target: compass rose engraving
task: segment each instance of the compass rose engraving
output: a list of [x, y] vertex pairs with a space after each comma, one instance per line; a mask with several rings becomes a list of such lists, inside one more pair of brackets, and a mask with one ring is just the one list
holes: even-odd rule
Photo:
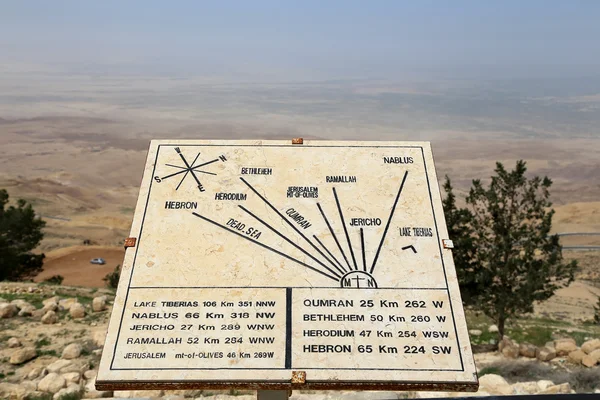
[[205, 191], [204, 187], [199, 178], [199, 173], [210, 175], [218, 175], [215, 173], [199, 169], [219, 161], [226, 162], [226, 156], [222, 155], [215, 159], [195, 165], [200, 155], [200, 151], [196, 156], [191, 164], [190, 164], [181, 151], [180, 147], [176, 147], [175, 150], [180, 157], [184, 165], [164, 164], [167, 166], [181, 170], [180, 171], [161, 177], [155, 175], [154, 180], [159, 183], [166, 179], [168, 179], [183, 174], [176, 188], [177, 191], [186, 179], [188, 175], [191, 175], [196, 184], [199, 191], [204, 192]]

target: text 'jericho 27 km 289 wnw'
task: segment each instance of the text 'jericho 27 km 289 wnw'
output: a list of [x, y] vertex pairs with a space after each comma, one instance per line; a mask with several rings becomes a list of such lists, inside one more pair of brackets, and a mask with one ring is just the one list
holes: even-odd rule
[[151, 142], [130, 236], [137, 241], [127, 249], [97, 381], [98, 388], [133, 388], [380, 389], [477, 390], [477, 378], [452, 258], [430, 144], [422, 142], [369, 142], [285, 141], [174, 141]]

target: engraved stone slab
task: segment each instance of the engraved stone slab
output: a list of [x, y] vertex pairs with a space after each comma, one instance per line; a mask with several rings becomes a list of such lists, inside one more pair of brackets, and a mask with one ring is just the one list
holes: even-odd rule
[[96, 384], [100, 389], [159, 388], [321, 388], [477, 390], [477, 379], [451, 253], [442, 243], [448, 239], [430, 144], [422, 142], [345, 142], [311, 141], [293, 145], [291, 141], [152, 141], [130, 235], [138, 239], [135, 246], [127, 249]]

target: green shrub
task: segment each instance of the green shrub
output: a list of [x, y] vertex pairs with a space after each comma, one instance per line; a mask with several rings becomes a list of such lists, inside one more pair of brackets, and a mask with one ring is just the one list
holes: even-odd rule
[[39, 348], [50, 345], [51, 343], [51, 342], [48, 338], [44, 337], [40, 339], [38, 339], [35, 343], [35, 347], [39, 349]]
[[46, 279], [42, 282], [43, 284], [54, 285], [61, 285], [64, 279], [64, 277], [60, 275], [54, 275]]
[[120, 276], [120, 265], [117, 265], [114, 270], [113, 272], [107, 274], [103, 279], [107, 287], [114, 289], [116, 289], [117, 288]]

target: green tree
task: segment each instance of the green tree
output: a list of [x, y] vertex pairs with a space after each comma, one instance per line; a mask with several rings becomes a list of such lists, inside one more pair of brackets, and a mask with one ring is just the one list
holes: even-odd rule
[[44, 221], [36, 217], [32, 206], [23, 200], [18, 200], [16, 206], [8, 206], [9, 198], [7, 191], [2, 189], [0, 193], [0, 281], [5, 280], [15, 281], [31, 278], [38, 274], [42, 269], [44, 254], [34, 254], [30, 252], [37, 247], [43, 237], [42, 229], [45, 225]]
[[[564, 263], [558, 236], [550, 234], [554, 212], [551, 208], [552, 204], [549, 199], [552, 182], [549, 178], [536, 177], [529, 179], [525, 176], [527, 170], [525, 161], [520, 160], [513, 171], [507, 171], [501, 163], [496, 164], [495, 174], [486, 188], [479, 180], [474, 180], [468, 196], [466, 211], [451, 211], [449, 216], [458, 215], [464, 219], [450, 219], [450, 230], [470, 238], [459, 238], [454, 254], [461, 264], [458, 268], [462, 288], [468, 288], [467, 295], [485, 314], [494, 319], [498, 327], [500, 340], [504, 334], [506, 320], [523, 313], [533, 312], [534, 302], [548, 299], [558, 288], [568, 286], [573, 280], [577, 265], [575, 261]], [[459, 246], [466, 241], [464, 250]], [[447, 197], [444, 204], [451, 204]]]
[[450, 178], [447, 175], [443, 186], [446, 196], [442, 201], [449, 237], [453, 242], [455, 249], [453, 253], [453, 257], [460, 286], [461, 296], [464, 304], [473, 304], [476, 300], [478, 292], [478, 287], [475, 278], [474, 252], [476, 251], [476, 247], [473, 237], [473, 232], [470, 222], [472, 218], [471, 212], [465, 208], [458, 208], [456, 204], [456, 200]]

